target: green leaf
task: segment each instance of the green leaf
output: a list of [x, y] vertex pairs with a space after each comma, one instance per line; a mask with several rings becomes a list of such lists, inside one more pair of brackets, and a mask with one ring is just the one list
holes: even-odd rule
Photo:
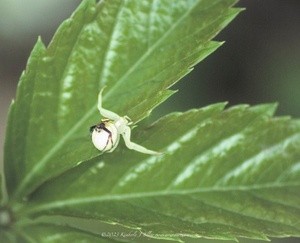
[[300, 121], [287, 118], [271, 118], [275, 109], [275, 105], [263, 105], [252, 107], [241, 105], [222, 111], [224, 104], [217, 104], [197, 110], [193, 110], [183, 113], [173, 113], [161, 119], [148, 128], [142, 129], [135, 133], [134, 140], [154, 149], [164, 151], [165, 155], [149, 157], [120, 147], [114, 153], [101, 156], [77, 167], [45, 184], [30, 197], [30, 203], [21, 210], [28, 216], [55, 215], [63, 215], [97, 219], [109, 223], [117, 223], [128, 227], [140, 229], [143, 233], [151, 232], [149, 237], [178, 239], [186, 237], [204, 237], [218, 239], [236, 239], [236, 237], [244, 237], [256, 239], [267, 239], [268, 236], [275, 237], [300, 236], [300, 161]]
[[5, 231], [0, 231], [0, 242], [17, 242], [17, 238], [16, 240], [17, 237]]
[[48, 48], [39, 39], [31, 55], [26, 70], [21, 77], [15, 102], [10, 111], [10, 124], [7, 132], [5, 154], [5, 171], [9, 196], [18, 199], [26, 197], [46, 181], [83, 162], [98, 156], [99, 152], [92, 146], [88, 130], [90, 126], [98, 122], [100, 118], [96, 108], [97, 95], [101, 87], [107, 85], [104, 95], [104, 107], [122, 115], [128, 115], [135, 123], [144, 118], [158, 105], [174, 92], [167, 89], [191, 70], [193, 66], [221, 45], [217, 42], [209, 41], [236, 16], [240, 10], [231, 8], [236, 0], [187, 0], [171, 1], [167, 0], [143, 1], [127, 0], [101, 1], [97, 4], [92, 0], [87, 0], [82, 2], [76, 12], [60, 26]]
[[7, 182], [3, 181], [3, 185], [1, 187], [1, 193], [2, 197], [4, 195], [4, 191], [9, 190], [11, 186], [15, 185], [16, 180], [18, 176], [19, 175], [14, 173], [17, 171], [17, 164], [16, 166], [14, 158], [15, 160], [14, 148], [19, 145], [18, 144], [18, 143], [14, 145], [13, 137], [15, 136], [13, 135], [14, 129], [13, 118], [15, 108], [14, 101], [12, 101], [10, 106], [9, 109], [8, 118], [6, 126], [6, 134], [4, 146], [4, 171], [0, 171], [5, 175], [1, 178]]
[[3, 199], [3, 189], [2, 184], [3, 186], [2, 182], [3, 183], [2, 179], [2, 175], [0, 172], [0, 206]]
[[39, 243], [49, 243], [54, 242], [52, 243], [61, 242], [83, 242], [87, 243], [90, 242], [92, 243], [97, 242], [102, 243], [117, 242], [121, 242], [111, 239], [106, 239], [98, 235], [88, 232], [66, 226], [61, 225], [45, 224], [33, 224], [25, 227], [19, 230], [20, 238], [21, 236], [22, 240], [18, 242]]

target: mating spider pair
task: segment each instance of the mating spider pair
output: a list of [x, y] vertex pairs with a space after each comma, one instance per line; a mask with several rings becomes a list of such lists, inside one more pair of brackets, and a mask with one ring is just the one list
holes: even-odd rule
[[113, 152], [117, 146], [120, 139], [120, 135], [122, 135], [126, 146], [130, 149], [135, 150], [142, 153], [153, 155], [160, 155], [161, 153], [154, 151], [148, 149], [131, 141], [130, 140], [131, 134], [131, 130], [130, 126], [132, 123], [129, 117], [126, 116], [122, 117], [111, 111], [107, 110], [102, 107], [102, 93], [104, 89], [104, 88], [99, 92], [98, 99], [98, 109], [101, 115], [106, 118], [101, 120], [101, 123], [94, 125], [90, 127], [90, 131], [92, 134], [92, 141], [95, 147], [99, 150], [103, 152]]

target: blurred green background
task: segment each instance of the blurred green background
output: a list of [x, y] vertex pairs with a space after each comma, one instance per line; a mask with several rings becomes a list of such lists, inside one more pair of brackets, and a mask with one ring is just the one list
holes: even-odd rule
[[[214, 39], [226, 42], [222, 47], [198, 65], [193, 72], [172, 88], [180, 91], [154, 112], [153, 119], [163, 114], [173, 111], [183, 111], [191, 108], [200, 107], [220, 101], [228, 101], [230, 105], [242, 103], [254, 104], [269, 102], [279, 102], [278, 115], [291, 115], [295, 117], [300, 117], [300, 0], [241, 0], [236, 6], [247, 8], [232, 23]], [[14, 97], [19, 77], [26, 64], [27, 59], [38, 35], [42, 36], [43, 41], [48, 44], [56, 29], [63, 20], [69, 17], [80, 1], [76, 0], [0, 0], [0, 157], [1, 164], [3, 156], [3, 146], [7, 113], [9, 104]], [[272, 242], [300, 242], [295, 239], [277, 239]], [[199, 242], [198, 239], [190, 242]], [[251, 242], [243, 240], [242, 242]]]

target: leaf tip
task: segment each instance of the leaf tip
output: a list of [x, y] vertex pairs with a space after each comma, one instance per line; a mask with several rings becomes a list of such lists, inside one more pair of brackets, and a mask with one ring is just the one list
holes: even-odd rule
[[226, 100], [225, 102], [221, 102], [217, 103], [204, 107], [204, 109], [215, 109], [221, 112], [222, 111], [223, 111], [228, 104], [228, 103]]
[[40, 36], [38, 36], [36, 43], [34, 47], [34, 49], [37, 48], [41, 48], [45, 49], [46, 48], [42, 40], [42, 37]]
[[218, 44], [219, 42], [219, 46], [221, 46], [227, 42], [225, 41], [219, 41]]
[[275, 103], [269, 103], [257, 105], [253, 107], [251, 107], [251, 109], [264, 112], [268, 117], [272, 117], [275, 113], [278, 107], [278, 102], [273, 102]]

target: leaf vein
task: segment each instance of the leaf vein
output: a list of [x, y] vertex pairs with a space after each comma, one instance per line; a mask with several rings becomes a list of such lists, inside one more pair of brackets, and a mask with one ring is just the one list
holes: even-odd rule
[[196, 6], [200, 2], [196, 1], [195, 2], [177, 21], [174, 22], [174, 23], [150, 48], [145, 51], [143, 55], [141, 55], [139, 59], [135, 62], [119, 80], [114, 86], [110, 88], [110, 90], [105, 94], [109, 97], [113, 92], [116, 88], [120, 84], [139, 66], [155, 49], [163, 40], [167, 38], [169, 34], [173, 32], [173, 30], [177, 28], [181, 23], [191, 12]]
[[272, 157], [279, 153], [280, 152], [282, 148], [282, 144], [288, 143], [291, 142], [297, 138], [298, 139], [300, 134], [298, 132], [297, 134], [293, 134], [276, 143], [269, 147], [262, 150], [258, 153], [240, 163], [234, 168], [232, 169], [220, 178], [215, 184], [216, 185], [220, 185], [226, 183], [229, 179], [242, 174], [243, 171], [249, 171], [249, 168], [254, 166], [255, 165], [256, 166], [261, 163], [263, 163], [264, 160]]
[[115, 20], [110, 37], [110, 39], [107, 44], [107, 48], [105, 50], [103, 65], [101, 69], [102, 71], [100, 75], [99, 76], [99, 80], [102, 85], [104, 85], [107, 83], [107, 79], [106, 81], [109, 71], [109, 64], [108, 59], [109, 61], [110, 52], [112, 52], [113, 46], [114, 41], [116, 40], [119, 32], [117, 31], [120, 24], [121, 24], [120, 17], [123, 11], [123, 7], [126, 3], [128, 1], [121, 1], [121, 3], [119, 6], [117, 14], [115, 18], [114, 17]]
[[236, 211], [228, 208], [226, 208], [221, 205], [212, 204], [212, 202], [207, 203], [207, 202], [204, 201], [189, 195], [187, 195], [188, 197], [201, 202], [205, 205], [216, 209], [220, 209], [221, 210], [235, 215], [240, 216], [247, 218], [256, 220], [261, 221], [268, 223], [273, 223], [282, 225], [287, 226], [294, 228], [294, 225], [290, 225], [285, 223], [280, 222], [280, 223], [276, 220], [266, 219], [266, 217], [262, 218], [263, 217], [258, 217], [254, 215], [252, 215], [246, 214], [240, 211]]
[[134, 193], [120, 194], [115, 194], [95, 196], [88, 197], [84, 198], [70, 199], [58, 201], [50, 202], [52, 203], [47, 203], [43, 205], [41, 204], [32, 208], [27, 211], [29, 212], [33, 212], [41, 210], [46, 210], [48, 209], [61, 207], [67, 205], [74, 205], [86, 203], [116, 200], [116, 201], [136, 198], [147, 197], [169, 196], [172, 195], [184, 195], [196, 193], [215, 192], [223, 192], [240, 191], [244, 191], [266, 189], [277, 189], [275, 188], [281, 189], [287, 187], [300, 187], [300, 182], [296, 183], [284, 183], [286, 184], [267, 183], [262, 185], [236, 186], [227, 187], [219, 188], [214, 187], [200, 188], [184, 190], [179, 190], [167, 191], [163, 190], [159, 191], [141, 192]]

